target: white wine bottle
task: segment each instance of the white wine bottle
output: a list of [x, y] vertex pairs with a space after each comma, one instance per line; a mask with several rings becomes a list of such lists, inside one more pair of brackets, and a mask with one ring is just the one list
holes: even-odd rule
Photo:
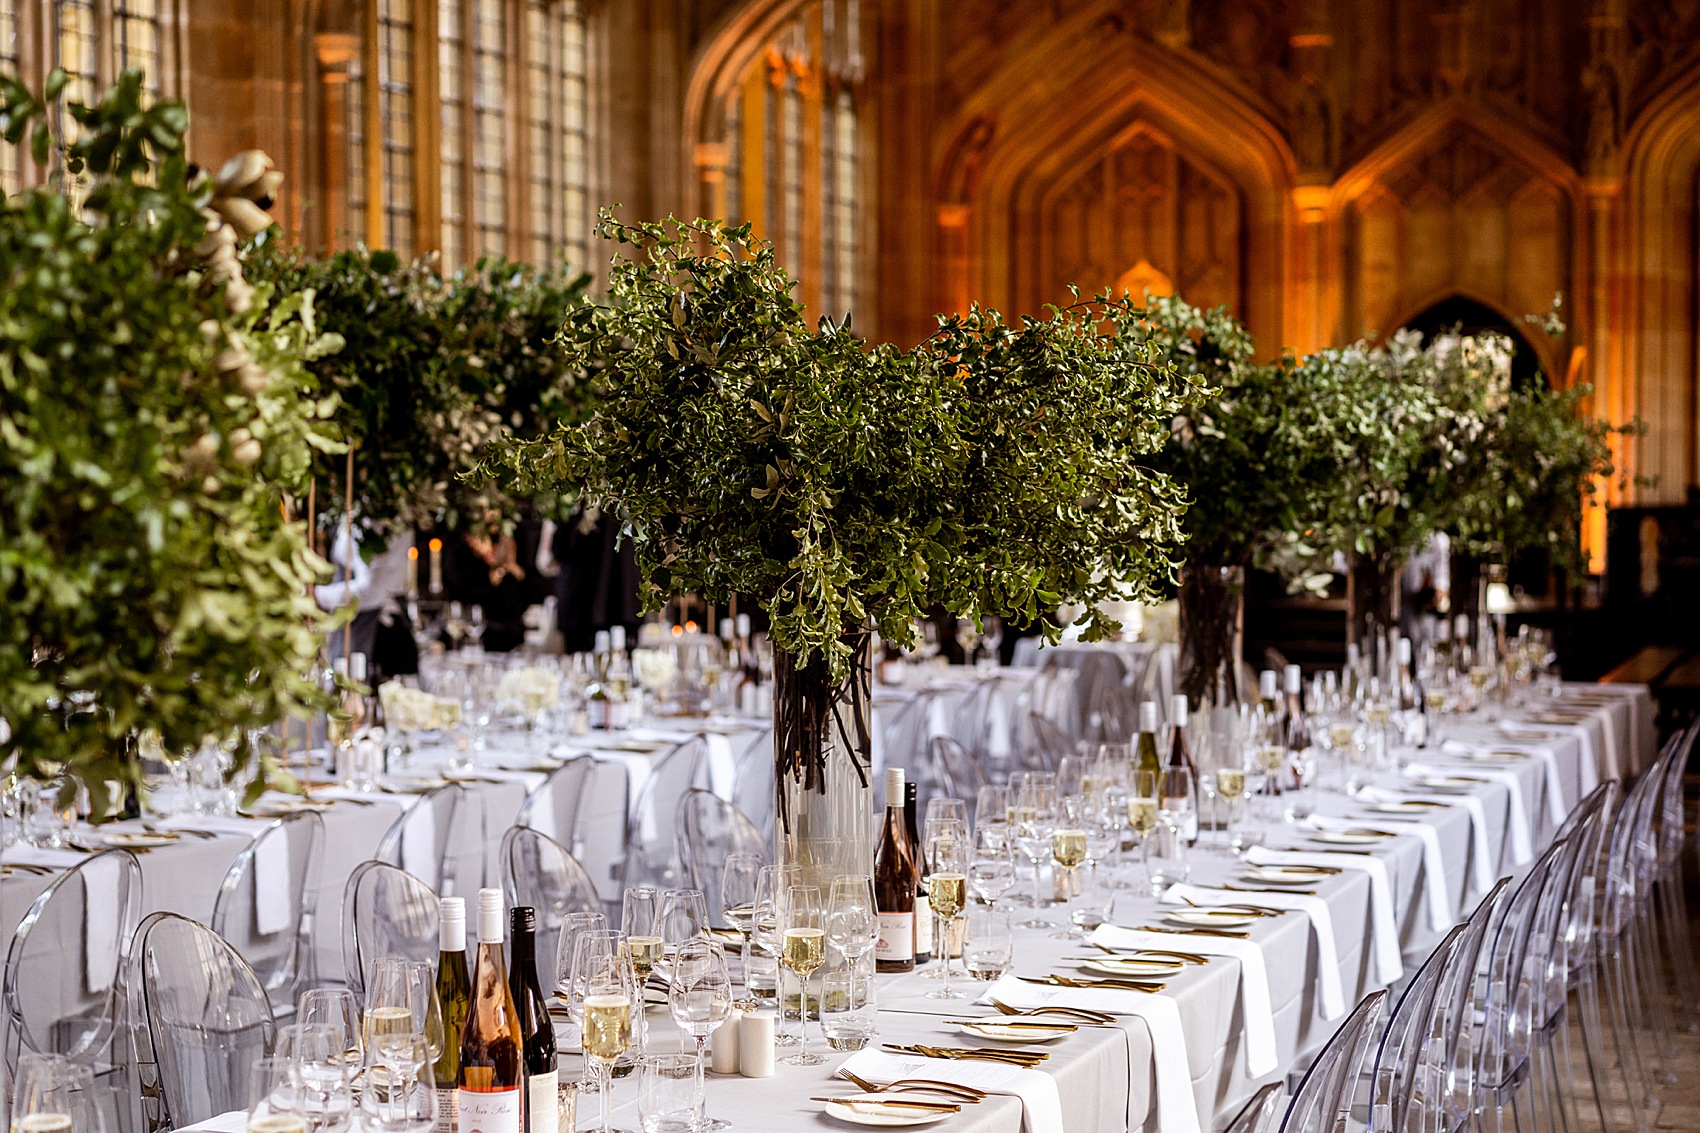
[[558, 1081], [556, 1042], [535, 961], [536, 917], [534, 907], [518, 906], [511, 911], [512, 953], [510, 988], [518, 1015], [525, 1074], [525, 1128], [528, 1133], [558, 1133]]
[[440, 952], [434, 992], [437, 997], [445, 1040], [433, 1070], [437, 1099], [436, 1133], [456, 1133], [458, 1128], [459, 1038], [470, 1008], [471, 988], [466, 955], [465, 900], [459, 897], [444, 897], [440, 904]]
[[486, 887], [479, 891], [478, 946], [472, 969], [472, 1001], [460, 1036], [458, 1106], [459, 1133], [522, 1133], [524, 1071], [518, 1015], [509, 986], [503, 954], [502, 890]]

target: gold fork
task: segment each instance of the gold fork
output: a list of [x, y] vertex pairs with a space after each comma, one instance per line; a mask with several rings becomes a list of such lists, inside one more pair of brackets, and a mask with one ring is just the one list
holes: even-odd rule
[[928, 1092], [946, 1095], [965, 1102], [980, 1102], [988, 1096], [986, 1092], [969, 1086], [935, 1080], [911, 1078], [898, 1079], [883, 1086], [841, 1068], [838, 1073], [863, 1091], [873, 1093], [888, 1091], [911, 1092]]

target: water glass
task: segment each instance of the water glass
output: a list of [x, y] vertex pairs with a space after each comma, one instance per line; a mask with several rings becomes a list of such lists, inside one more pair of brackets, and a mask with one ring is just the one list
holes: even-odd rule
[[1016, 880], [1015, 863], [1011, 853], [1008, 823], [990, 824], [983, 820], [975, 831], [969, 863], [969, 880], [979, 900], [993, 905], [1014, 887]]
[[873, 975], [862, 959], [846, 962], [825, 975], [821, 1012], [822, 1024], [829, 1047], [835, 1051], [854, 1051], [863, 1049], [877, 1032], [877, 1000]]
[[306, 991], [299, 999], [296, 1018], [302, 1024], [329, 1027], [336, 1033], [344, 1051], [344, 1061], [352, 1067], [360, 1066], [364, 1058], [362, 1028], [354, 992], [345, 989], [323, 988]]
[[966, 911], [966, 930], [963, 949], [964, 966], [972, 979], [989, 982], [1002, 976], [1009, 968], [1012, 960], [1013, 940], [1012, 918], [1010, 912], [992, 905], [974, 904]]
[[369, 1051], [360, 1103], [361, 1118], [365, 1127], [378, 1133], [425, 1133], [434, 1127], [436, 1115], [436, 1097], [426, 1038], [419, 1034], [381, 1036], [375, 1049]]
[[59, 798], [63, 784], [54, 783], [44, 785], [24, 784], [23, 837], [30, 845], [43, 849], [58, 849], [67, 846], [67, 837], [76, 819], [74, 803], [61, 805]]
[[1172, 823], [1161, 820], [1148, 840], [1146, 862], [1148, 876], [1153, 892], [1159, 894], [1170, 885], [1186, 882], [1191, 871], [1187, 856], [1187, 842], [1181, 829]]
[[258, 1058], [251, 1067], [249, 1096], [252, 1100], [249, 1107], [247, 1128], [250, 1133], [309, 1133], [308, 1117], [303, 1107], [303, 1096], [290, 1058], [273, 1056]]
[[702, 1087], [697, 1073], [695, 1056], [685, 1054], [655, 1054], [644, 1056], [639, 1063], [639, 1117], [643, 1133], [689, 1133], [695, 1129], [702, 1106]]

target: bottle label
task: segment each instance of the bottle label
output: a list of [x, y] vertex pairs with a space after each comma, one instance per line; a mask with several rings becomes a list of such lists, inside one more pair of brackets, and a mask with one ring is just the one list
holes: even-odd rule
[[558, 1071], [552, 1070], [546, 1073], [529, 1075], [527, 1079], [527, 1112], [530, 1133], [558, 1133]]
[[875, 961], [911, 961], [914, 957], [915, 916], [912, 912], [896, 913], [882, 913], [878, 914], [878, 936], [875, 947]]
[[521, 1133], [523, 1122], [521, 1092], [517, 1087], [513, 1089], [487, 1092], [462, 1089], [458, 1091], [458, 1133]]
[[458, 1133], [458, 1089], [452, 1086], [435, 1088], [437, 1108], [433, 1133]]
[[915, 956], [920, 957], [930, 955], [933, 951], [934, 926], [930, 903], [930, 899], [924, 896], [917, 896], [914, 913], [915, 935]]

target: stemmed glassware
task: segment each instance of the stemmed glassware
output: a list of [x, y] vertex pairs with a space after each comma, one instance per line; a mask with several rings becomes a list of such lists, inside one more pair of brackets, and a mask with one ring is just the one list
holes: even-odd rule
[[[712, 1033], [727, 1021], [731, 1010], [731, 982], [722, 950], [717, 943], [704, 939], [694, 939], [680, 946], [674, 955], [668, 996], [670, 1013], [682, 1034], [688, 1034], [695, 1042], [696, 1091], [700, 1108], [703, 1088], [704, 1047]], [[701, 1116], [696, 1125], [697, 1131], [729, 1129], [731, 1123]]]
[[[783, 943], [782, 911], [789, 888], [800, 881], [800, 870], [795, 866], [762, 866], [758, 875], [755, 911], [752, 923], [751, 947], [751, 963], [746, 972], [746, 985], [752, 997], [759, 1002], [771, 996], [778, 1002], [779, 994], [779, 961]], [[764, 980], [771, 963], [772, 988], [756, 986], [755, 977], [758, 957]], [[781, 1032], [776, 1037], [776, 1045], [796, 1045], [796, 1035]], [[782, 1009], [778, 1015], [783, 1019]]]
[[1016, 796], [1012, 827], [1016, 845], [1029, 860], [1034, 870], [1033, 899], [1034, 916], [1019, 925], [1024, 928], [1054, 928], [1056, 923], [1043, 916], [1042, 865], [1051, 855], [1051, 836], [1055, 819], [1055, 782], [1035, 776], [1023, 783]]
[[789, 888], [781, 914], [782, 932], [781, 962], [798, 976], [801, 1001], [802, 1033], [798, 1051], [784, 1060], [787, 1064], [807, 1066], [821, 1065], [826, 1059], [807, 1049], [808, 997], [808, 984], [811, 974], [824, 963], [824, 918], [820, 890], [814, 886], [794, 885]]
[[643, 993], [651, 975], [662, 959], [664, 948], [662, 932], [660, 894], [655, 888], [647, 886], [627, 887], [623, 894], [621, 930], [626, 934], [626, 954], [638, 987], [635, 1049], [640, 1056], [647, 1048], [647, 1021], [645, 1015]]
[[609, 1100], [614, 1062], [634, 1044], [636, 1005], [641, 1003], [642, 987], [635, 976], [624, 931], [594, 930], [580, 935], [569, 980], [575, 1005], [582, 1022], [584, 1054], [597, 1068], [601, 1106], [600, 1133], [614, 1133], [609, 1122]]
[[1238, 852], [1241, 847], [1235, 826], [1241, 804], [1246, 796], [1247, 775], [1243, 765], [1236, 761], [1219, 766], [1214, 775], [1217, 793], [1224, 805], [1224, 832], [1230, 851]]
[[1059, 800], [1056, 823], [1051, 835], [1051, 856], [1055, 867], [1062, 872], [1064, 880], [1065, 912], [1070, 923], [1053, 936], [1060, 938], [1071, 938], [1083, 935], [1072, 925], [1073, 897], [1077, 869], [1087, 860], [1087, 836], [1086, 829], [1089, 819], [1085, 797], [1080, 795], [1070, 795]]
[[364, 1061], [362, 1024], [354, 992], [347, 989], [322, 988], [305, 991], [298, 1001], [296, 1019], [303, 1024], [328, 1026], [338, 1034], [342, 1046], [344, 1061], [352, 1067], [359, 1067]]
[[964, 825], [953, 820], [937, 823], [928, 839], [926, 849], [929, 870], [928, 897], [933, 912], [939, 919], [942, 931], [935, 937], [935, 950], [943, 961], [941, 986], [925, 994], [928, 999], [964, 999], [963, 993], [950, 987], [952, 945], [955, 923], [966, 903], [968, 856], [969, 848]]
[[369, 1051], [376, 1035], [413, 1032], [425, 1036], [432, 1061], [441, 1056], [445, 1039], [439, 1003], [434, 991], [434, 975], [431, 963], [395, 957], [383, 957], [378, 962], [367, 994], [363, 1026], [364, 1044]]
[[[590, 932], [607, 931], [607, 920], [603, 914], [591, 912], [574, 912], [564, 916], [558, 939], [556, 957], [557, 981], [554, 994], [567, 1006], [568, 1018], [575, 1024], [582, 1024], [572, 992], [571, 977], [575, 953], [580, 939]], [[586, 1092], [595, 1086], [594, 1070], [589, 1059], [585, 1059], [581, 1081], [581, 1092]]]
[[[295, 1079], [294, 1067], [288, 1058], [269, 1056], [257, 1059], [252, 1066], [250, 1077], [250, 1103], [246, 1128], [251, 1133], [309, 1133], [308, 1118], [303, 1109], [303, 1094]], [[18, 1124], [19, 1129], [47, 1129], [53, 1126], [30, 1125], [27, 1113]], [[69, 1130], [71, 1125], [59, 1127]]]
[[742, 951], [744, 966], [746, 1003], [753, 1008], [753, 994], [749, 988], [749, 977], [754, 923], [762, 861], [758, 854], [739, 852], [727, 856], [722, 871], [721, 897], [722, 914], [728, 925], [740, 933], [743, 939]]
[[417, 1033], [380, 1035], [374, 1049], [369, 1051], [360, 1100], [361, 1116], [366, 1127], [386, 1133], [425, 1133], [436, 1125], [434, 1081], [427, 1081], [425, 1071], [431, 1064], [426, 1037]]
[[21, 1053], [12, 1099], [12, 1128], [30, 1133], [101, 1133], [104, 1123], [91, 1098], [93, 1075], [91, 1068], [77, 1065], [62, 1055], [26, 1052]]
[[872, 877], [852, 874], [834, 877], [828, 901], [826, 916], [827, 939], [853, 968], [873, 948], [877, 940], [877, 906]]
[[988, 824], [982, 821], [974, 832], [968, 870], [969, 881], [981, 901], [994, 906], [1015, 884], [1015, 864], [1010, 850], [1009, 827], [1007, 823]]
[[[353, 1099], [350, 1088], [354, 1069], [346, 1063], [344, 1046], [335, 1028], [329, 1026], [297, 1024], [280, 1029], [275, 1049], [276, 1054], [289, 1060], [300, 1098], [301, 1111], [315, 1130], [342, 1129], [352, 1117]], [[369, 1055], [383, 1048], [379, 1044], [393, 1035], [413, 1034], [411, 1012], [404, 1019], [381, 1016], [395, 1030], [382, 1034], [373, 1031], [371, 1024], [372, 1015], [369, 1007], [365, 1048]]]
[[1148, 844], [1149, 835], [1156, 830], [1159, 820], [1158, 776], [1156, 772], [1135, 770], [1132, 777], [1132, 789], [1127, 799], [1128, 824], [1139, 844], [1142, 864], [1146, 866], [1149, 881]]
[[999, 784], [989, 784], [978, 789], [976, 796], [973, 818], [976, 828], [987, 828], [1007, 831], [1010, 820], [1010, 788]]

